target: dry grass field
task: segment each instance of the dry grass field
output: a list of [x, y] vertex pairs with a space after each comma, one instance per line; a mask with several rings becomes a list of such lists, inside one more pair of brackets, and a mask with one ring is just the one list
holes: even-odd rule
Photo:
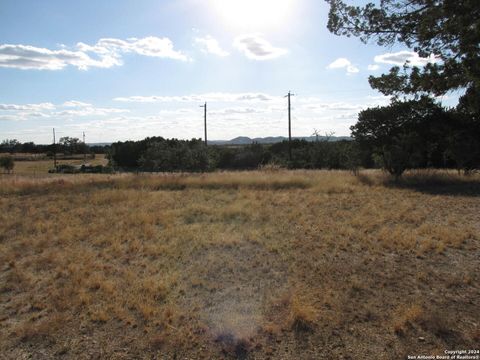
[[[48, 170], [54, 168], [53, 160], [49, 159], [42, 159], [37, 160], [33, 161], [15, 161], [14, 174], [19, 175], [29, 176], [36, 177], [44, 177]], [[103, 154], [97, 154], [95, 159], [87, 159], [87, 163], [94, 166], [97, 165], [107, 165], [108, 161]], [[80, 155], [78, 159], [73, 159], [63, 160], [60, 155], [57, 164], [60, 165], [83, 165], [83, 159]]]
[[480, 176], [462, 177], [452, 173], [410, 173], [399, 183], [392, 183], [380, 172], [365, 172], [356, 177], [344, 171], [281, 171], [200, 174], [195, 175], [83, 175], [36, 178], [4, 175], [0, 180], [0, 359], [222, 359], [226, 358], [269, 359], [401, 359], [410, 354], [443, 354], [446, 349], [478, 348], [480, 337]]

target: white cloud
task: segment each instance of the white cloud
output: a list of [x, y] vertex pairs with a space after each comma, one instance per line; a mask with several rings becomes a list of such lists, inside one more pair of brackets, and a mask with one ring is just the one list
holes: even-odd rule
[[383, 105], [387, 105], [389, 103], [390, 103], [391, 98], [390, 96], [380, 95], [370, 95], [366, 97], [366, 98], [370, 100], [372, 104], [376, 104], [371, 106]]
[[215, 115], [225, 115], [242, 114], [246, 115], [247, 114], [253, 114], [264, 113], [268, 111], [268, 109], [263, 109], [248, 107], [233, 107], [229, 108], [226, 108], [218, 110], [211, 111], [210, 114]]
[[239, 50], [247, 57], [254, 60], [267, 60], [277, 58], [284, 55], [288, 53], [288, 50], [281, 48], [277, 48], [272, 45], [266, 40], [260, 36], [256, 34], [252, 34], [248, 35], [242, 35], [235, 38], [233, 45]]
[[0, 115], [0, 121], [6, 121], [10, 122], [13, 121], [17, 121], [24, 120], [24, 119], [16, 115]]
[[72, 66], [82, 70], [86, 70], [90, 68], [109, 68], [122, 65], [122, 55], [126, 53], [134, 53], [143, 56], [165, 58], [184, 61], [189, 60], [187, 56], [178, 51], [174, 50], [173, 44], [170, 39], [154, 37], [150, 36], [142, 39], [132, 38], [126, 40], [105, 38], [100, 40], [93, 46], [82, 43], [77, 43], [76, 48], [68, 50], [62, 45], [60, 50], [54, 50], [27, 45], [17, 44], [4, 44], [0, 45], [0, 67], [14, 68], [25, 70], [33, 69], [40, 70], [61, 70], [68, 66]]
[[18, 110], [16, 111], [10, 111], [7, 113], [1, 114], [0, 112], [0, 120], [5, 121], [23, 121], [36, 118], [49, 118], [50, 114], [46, 112], [31, 110]]
[[181, 52], [175, 50], [172, 41], [168, 38], [164, 37], [164, 38], [150, 36], [141, 39], [135, 38], [130, 38], [126, 40], [111, 38], [104, 38], [99, 40], [96, 44], [92, 46], [82, 43], [77, 43], [77, 48], [82, 51], [89, 52], [93, 52], [100, 55], [113, 54], [115, 57], [122, 53], [134, 53], [145, 56], [152, 57], [167, 58], [176, 60], [187, 61], [188, 57]]
[[201, 38], [199, 37], [195, 38], [195, 42], [202, 47], [202, 51], [215, 55], [222, 57], [225, 57], [229, 55], [229, 53], [221, 48], [220, 44], [217, 40], [210, 36], [208, 36]]
[[334, 69], [346, 67], [352, 63], [347, 59], [345, 58], [338, 58], [333, 62], [330, 64], [329, 64], [327, 68], [332, 69]]
[[[156, 97], [134, 98], [135, 100], [150, 101], [161, 103], [152, 107], [157, 116], [145, 116], [139, 124], [146, 129], [161, 131], [161, 136], [168, 137], [178, 137], [180, 133], [183, 138], [196, 137], [202, 136], [203, 112], [197, 105], [206, 99], [209, 103], [208, 113], [209, 119], [209, 130], [211, 139], [229, 139], [239, 136], [259, 137], [283, 135], [288, 131], [286, 124], [287, 110], [287, 100], [281, 96], [259, 93], [211, 93], [171, 97]], [[310, 135], [315, 127], [323, 132], [335, 131], [337, 135], [350, 135], [349, 127], [356, 122], [358, 112], [365, 108], [388, 103], [388, 98], [371, 98], [363, 97], [359, 98], [328, 101], [324, 95], [320, 96], [311, 95], [307, 97], [300, 96], [293, 98], [293, 131], [295, 136], [303, 136]], [[143, 112], [146, 108], [143, 103], [139, 103], [138, 110]], [[130, 106], [132, 113], [138, 113], [133, 102]], [[134, 99], [124, 98], [130, 101]]]
[[48, 118], [51, 116], [49, 115], [44, 113], [38, 112], [16, 112], [18, 113], [6, 114], [1, 114], [0, 116], [0, 120], [3, 121], [25, 121], [34, 118]]
[[52, 114], [55, 116], [67, 117], [78, 116], [76, 117], [85, 116], [104, 116], [115, 113], [125, 113], [130, 111], [126, 109], [106, 108], [98, 108], [89, 106], [91, 107], [84, 107], [79, 109], [71, 110], [66, 110], [54, 113]]
[[91, 104], [79, 101], [71, 100], [72, 101], [67, 101], [63, 103], [63, 106], [66, 107], [75, 107], [73, 108], [80, 107], [89, 107], [93, 106]]
[[130, 112], [131, 111], [126, 109], [108, 108], [96, 107], [87, 103], [72, 100], [59, 105], [55, 105], [51, 103], [25, 104], [0, 104], [0, 116], [3, 121], [20, 121], [38, 118], [55, 118], [95, 116], [105, 116], [113, 114]]
[[319, 98], [310, 98], [306, 101], [301, 103], [300, 109], [310, 112], [316, 113], [335, 112], [346, 112], [352, 114], [356, 114], [360, 111], [367, 108], [382, 105], [387, 105], [389, 101], [389, 97], [379, 96], [377, 97], [367, 97], [368, 101], [342, 102], [335, 101], [331, 102], [323, 102], [319, 101]]
[[327, 66], [327, 69], [338, 69], [345, 68], [347, 72], [347, 73], [351, 74], [360, 72], [359, 71], [359, 69], [351, 63], [348, 59], [344, 58], [339, 58]]
[[413, 66], [424, 66], [429, 63], [434, 63], [440, 60], [432, 54], [428, 58], [424, 58], [420, 57], [417, 53], [410, 51], [401, 51], [394, 53], [388, 53], [380, 55], [375, 56], [374, 61], [377, 63], [389, 64], [393, 65], [402, 66], [407, 62]]
[[[209, 139], [231, 139], [238, 136], [261, 137], [284, 135], [288, 134], [287, 115], [287, 100], [282, 96], [259, 92], [237, 93], [210, 92], [212, 93], [166, 97], [155, 96], [134, 98], [135, 102], [131, 101], [118, 108], [99, 104], [91, 105], [75, 100], [49, 105], [30, 104], [24, 105], [6, 104], [1, 107], [17, 110], [0, 110], [0, 120], [3, 125], [7, 121], [28, 121], [27, 126], [11, 125], [16, 137], [21, 141], [50, 142], [52, 124], [56, 127], [60, 136], [74, 136], [87, 128], [89, 142], [100, 142], [132, 139], [136, 140], [155, 135], [166, 137], [195, 138], [203, 137], [203, 110], [197, 106], [204, 101], [209, 101], [208, 113], [209, 119]], [[314, 94], [307, 96], [297, 96], [292, 99], [292, 130], [294, 136], [306, 136], [312, 134], [314, 127], [322, 133], [333, 131], [338, 135], [350, 135], [349, 127], [357, 122], [357, 115], [360, 110], [369, 107], [388, 103], [388, 97], [377, 96], [371, 97], [348, 97], [324, 94], [320, 96]], [[152, 106], [147, 106], [145, 100], [152, 102]], [[39, 110], [43, 107], [50, 109]]]
[[322, 112], [326, 110], [337, 111], [345, 111], [360, 110], [362, 109], [362, 105], [350, 103], [341, 102], [317, 103], [313, 102], [308, 104], [303, 107], [305, 108], [303, 109], [310, 110], [317, 112]]
[[246, 93], [242, 94], [237, 94], [235, 98], [236, 100], [241, 101], [271, 101], [275, 99], [276, 97], [269, 95], [261, 93]]
[[368, 65], [367, 69], [370, 71], [375, 71], [379, 69], [380, 67], [379, 65], [375, 64], [371, 64], [369, 65]]
[[[169, 99], [174, 97], [160, 96], [131, 96], [129, 97], [117, 97], [112, 100], [120, 102], [145, 103], [150, 103], [161, 102], [174, 101]], [[182, 100], [177, 100], [180, 101]]]
[[195, 94], [183, 96], [141, 96], [119, 97], [113, 99], [114, 101], [136, 103], [147, 103], [170, 102], [204, 102], [202, 101], [229, 102], [244, 101], [246, 102], [271, 101], [277, 98], [276, 97], [262, 93], [206, 93], [204, 94]]
[[0, 67], [13, 68], [25, 70], [35, 69], [38, 70], [60, 70], [69, 65], [76, 67], [81, 70], [86, 70], [91, 67], [106, 68], [122, 64], [117, 57], [110, 55], [102, 55], [99, 60], [92, 59], [87, 53], [81, 51], [59, 50], [52, 50], [26, 45], [17, 45], [5, 44], [0, 46]]
[[36, 104], [0, 104], [0, 110], [25, 111], [36, 111], [49, 110], [53, 110], [55, 109], [55, 105], [51, 103], [40, 103]]

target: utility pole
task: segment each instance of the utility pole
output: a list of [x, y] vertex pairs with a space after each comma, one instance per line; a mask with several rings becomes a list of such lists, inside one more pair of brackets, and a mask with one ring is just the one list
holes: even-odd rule
[[291, 94], [290, 90], [287, 95], [284, 97], [288, 97], [288, 122], [289, 140], [289, 159], [292, 160], [292, 156], [291, 141], [292, 141], [291, 134], [291, 96], [294, 96], [294, 94]]
[[83, 132], [83, 151], [84, 153], [83, 156], [84, 154], [83, 165], [87, 164], [86, 163], [86, 149], [85, 136], [85, 132]]
[[207, 102], [204, 103], [206, 104], [199, 106], [203, 108], [204, 108], [204, 139], [206, 147], [208, 145], [207, 140]]
[[55, 128], [53, 128], [53, 149], [54, 165], [55, 170], [57, 167], [56, 149], [56, 145], [55, 132]]

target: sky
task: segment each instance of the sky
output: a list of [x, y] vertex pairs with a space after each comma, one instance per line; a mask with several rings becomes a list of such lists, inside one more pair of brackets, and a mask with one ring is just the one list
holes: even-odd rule
[[[328, 3], [317, 0], [90, 0], [75, 1], [54, 0], [1, 0], [0, 8], [0, 139], [17, 139], [22, 142], [51, 143], [53, 127], [58, 137], [67, 136], [81, 138], [84, 131], [87, 143], [139, 140], [149, 136], [184, 139], [203, 138], [203, 103], [208, 102], [208, 138], [212, 140], [227, 140], [239, 136], [259, 137], [288, 135], [287, 100], [284, 96], [290, 91], [296, 95], [292, 97], [292, 136], [311, 136], [314, 132], [348, 136], [360, 110], [374, 106], [388, 104], [388, 99], [369, 87], [368, 76], [387, 72], [391, 66], [402, 65], [407, 59], [414, 65], [422, 66], [436, 58], [421, 58], [410, 50], [398, 45], [386, 48], [371, 44], [365, 45], [356, 38], [338, 37], [327, 31]], [[446, 97], [444, 103], [455, 101]]]

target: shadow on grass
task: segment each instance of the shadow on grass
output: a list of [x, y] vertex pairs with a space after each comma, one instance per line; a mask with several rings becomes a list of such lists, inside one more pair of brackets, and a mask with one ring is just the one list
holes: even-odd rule
[[386, 174], [377, 174], [373, 175], [359, 174], [357, 178], [362, 184], [371, 186], [375, 185], [379, 185], [391, 188], [409, 189], [427, 194], [436, 195], [462, 196], [475, 197], [480, 197], [480, 176], [477, 174], [467, 176], [445, 171], [439, 171], [435, 172], [429, 171], [420, 171], [407, 173], [397, 180], [393, 177]]

